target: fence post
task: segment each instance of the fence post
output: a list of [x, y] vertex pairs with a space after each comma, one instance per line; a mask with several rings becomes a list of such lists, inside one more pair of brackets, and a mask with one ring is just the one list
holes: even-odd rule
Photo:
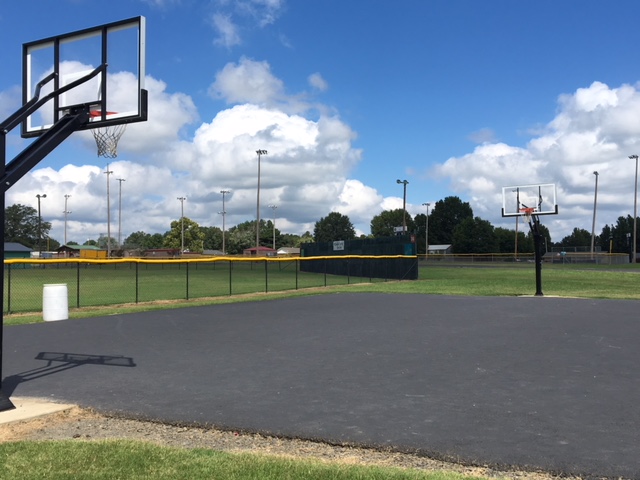
[[231, 297], [232, 293], [232, 269], [233, 263], [230, 259], [228, 262], [229, 270], [229, 294]]
[[265, 256], [264, 262], [265, 270], [265, 293], [268, 293], [268, 260]]
[[5, 268], [7, 268], [7, 313], [11, 313], [11, 264], [7, 264]]
[[186, 300], [189, 300], [189, 267], [190, 265], [188, 261], [186, 264]]
[[139, 303], [139, 262], [136, 261], [135, 264], [135, 304]]
[[77, 261], [76, 264], [77, 268], [76, 277], [76, 307], [79, 308], [80, 306], [80, 261]]
[[296, 259], [295, 262], [295, 289], [298, 290], [298, 275], [299, 263], [299, 259]]
[[323, 259], [324, 265], [324, 285], [326, 288], [327, 284], [327, 259], [325, 258]]

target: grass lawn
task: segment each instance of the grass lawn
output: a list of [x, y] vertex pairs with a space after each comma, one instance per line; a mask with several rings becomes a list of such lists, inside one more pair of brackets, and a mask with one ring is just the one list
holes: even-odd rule
[[0, 444], [0, 478], [19, 480], [75, 480], [139, 479], [180, 480], [216, 479], [225, 480], [361, 480], [454, 480], [479, 477], [464, 477], [454, 473], [434, 472], [342, 464], [249, 454], [234, 454], [202, 449], [187, 450], [157, 446], [149, 443], [125, 441], [103, 441], [95, 442], [73, 441], [52, 442], [17, 442]]

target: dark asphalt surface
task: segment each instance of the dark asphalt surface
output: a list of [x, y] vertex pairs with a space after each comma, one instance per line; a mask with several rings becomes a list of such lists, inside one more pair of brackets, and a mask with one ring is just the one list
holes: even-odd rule
[[126, 416], [177, 423], [200, 424], [281, 436], [385, 447], [468, 463], [538, 469], [556, 473], [640, 478], [640, 340], [639, 302], [582, 299], [468, 297], [380, 294], [333, 294], [268, 301], [200, 307], [6, 327], [4, 346], [4, 392], [9, 395], [47, 397]]

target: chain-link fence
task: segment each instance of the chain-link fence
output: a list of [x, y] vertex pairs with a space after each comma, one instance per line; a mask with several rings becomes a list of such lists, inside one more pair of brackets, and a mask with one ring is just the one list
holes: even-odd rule
[[[4, 284], [4, 313], [41, 311], [44, 284], [66, 284], [68, 291], [68, 303], [71, 308], [168, 300], [178, 300], [291, 290], [368, 282], [380, 282], [388, 279], [368, 276], [368, 272], [385, 271], [384, 262], [406, 261], [408, 257], [392, 256], [344, 256], [338, 257], [284, 258], [238, 258], [218, 257], [205, 259], [171, 260], [124, 259], [114, 260], [62, 259], [41, 260], [13, 259], [5, 261]], [[345, 274], [339, 275], [332, 274], [332, 262], [341, 262]], [[300, 266], [302, 262], [314, 262], [317, 268], [312, 272], [306, 272]], [[417, 257], [410, 257], [412, 261], [412, 268], [417, 268]]]

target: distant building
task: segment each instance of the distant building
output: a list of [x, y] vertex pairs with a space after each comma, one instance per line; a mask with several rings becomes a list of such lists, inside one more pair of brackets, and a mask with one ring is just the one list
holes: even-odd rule
[[63, 245], [56, 250], [59, 257], [68, 258], [89, 258], [93, 259], [102, 258], [107, 258], [107, 251], [92, 245]]
[[252, 247], [244, 250], [243, 253], [244, 256], [261, 257], [268, 257], [277, 255], [277, 251], [269, 247], [260, 246], [258, 247]]
[[300, 256], [300, 248], [298, 247], [282, 247], [277, 250], [277, 255], [280, 256]]
[[31, 248], [27, 247], [20, 243], [16, 242], [4, 242], [4, 259], [19, 258], [30, 258], [32, 250]]
[[451, 254], [451, 247], [453, 247], [449, 244], [445, 244], [441, 245], [429, 245], [428, 248], [428, 254]]

